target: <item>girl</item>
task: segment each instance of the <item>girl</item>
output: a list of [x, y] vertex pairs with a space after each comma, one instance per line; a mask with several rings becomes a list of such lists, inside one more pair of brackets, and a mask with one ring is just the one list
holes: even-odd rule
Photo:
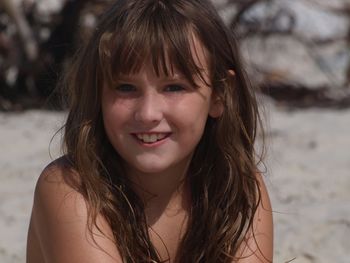
[[209, 262], [272, 262], [272, 218], [268, 195], [256, 165], [254, 142], [259, 116], [253, 92], [243, 73], [234, 39], [209, 2], [204, 0], [116, 0], [102, 17], [86, 47], [80, 50], [64, 80], [69, 96], [69, 113], [65, 126], [64, 142], [65, 155], [52, 163], [45, 169], [38, 180], [28, 238], [27, 262], [138, 262]]

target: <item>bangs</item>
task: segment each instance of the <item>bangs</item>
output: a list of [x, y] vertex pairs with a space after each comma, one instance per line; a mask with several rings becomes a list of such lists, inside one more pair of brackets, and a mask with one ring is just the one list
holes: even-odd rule
[[[193, 27], [181, 13], [177, 12], [164, 4], [160, 1], [156, 1], [150, 4], [140, 3], [138, 8], [132, 8], [126, 15], [116, 14], [115, 17], [124, 17], [114, 24], [113, 29], [102, 34], [99, 47], [100, 66], [106, 75], [102, 77], [110, 81], [115, 82], [120, 75], [128, 75], [138, 73], [147, 63], [152, 65], [154, 71], [157, 76], [163, 75], [170, 76], [174, 75], [175, 71], [179, 71], [195, 88], [197, 85], [195, 79], [197, 77], [208, 85], [203, 73], [205, 70], [204, 66], [198, 63], [198, 53], [203, 51], [194, 50], [194, 38], [199, 39]], [[205, 52], [207, 63], [208, 64], [207, 52]]]

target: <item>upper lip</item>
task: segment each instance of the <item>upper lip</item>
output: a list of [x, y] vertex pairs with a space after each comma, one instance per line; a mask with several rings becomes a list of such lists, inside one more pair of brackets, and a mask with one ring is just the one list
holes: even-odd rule
[[160, 134], [168, 134], [172, 133], [168, 131], [169, 132], [155, 131], [151, 131], [145, 132], [139, 131], [141, 132], [133, 132], [130, 134], [136, 135], [140, 135], [141, 133], [141, 135], [145, 134], [145, 135]]

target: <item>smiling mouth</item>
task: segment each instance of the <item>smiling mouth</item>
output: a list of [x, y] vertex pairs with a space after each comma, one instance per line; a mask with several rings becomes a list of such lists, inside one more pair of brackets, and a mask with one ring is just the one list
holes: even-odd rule
[[134, 134], [134, 135], [137, 139], [143, 143], [150, 144], [160, 141], [164, 140], [165, 139], [170, 136], [170, 133], [137, 133], [139, 134]]

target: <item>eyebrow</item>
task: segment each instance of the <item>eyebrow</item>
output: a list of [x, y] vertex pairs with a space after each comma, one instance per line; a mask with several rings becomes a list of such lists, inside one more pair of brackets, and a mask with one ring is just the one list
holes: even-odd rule
[[187, 80], [187, 79], [183, 74], [179, 74], [175, 73], [177, 74], [166, 76], [165, 76], [162, 78], [160, 79], [165, 80]]

